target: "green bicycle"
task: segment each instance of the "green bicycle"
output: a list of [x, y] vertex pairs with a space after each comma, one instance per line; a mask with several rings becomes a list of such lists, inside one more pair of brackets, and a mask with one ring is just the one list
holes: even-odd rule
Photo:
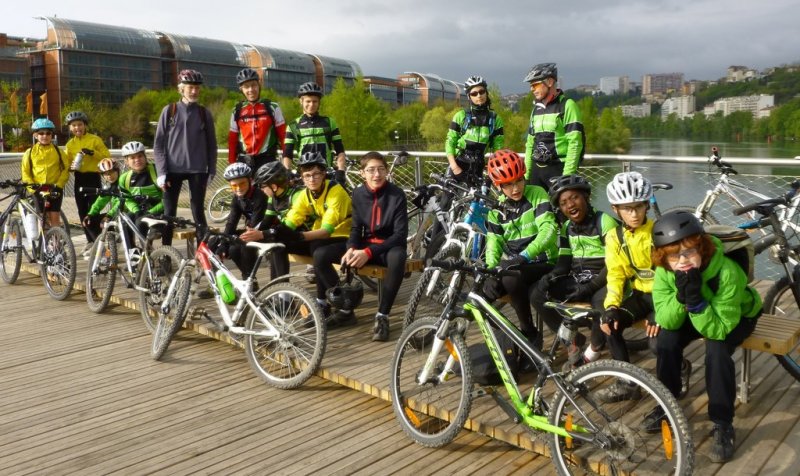
[[[555, 372], [552, 366], [557, 349], [597, 311], [554, 305], [565, 318], [548, 355], [536, 349], [513, 323], [486, 300], [480, 291], [488, 277], [519, 274], [511, 270], [495, 270], [455, 260], [434, 260], [433, 265], [444, 270], [475, 274], [473, 289], [459, 305], [451, 304], [439, 318], [418, 320], [405, 329], [397, 344], [390, 368], [390, 389], [394, 413], [404, 432], [416, 442], [426, 447], [440, 447], [452, 441], [467, 421], [474, 397], [490, 394], [514, 422], [521, 424], [534, 436], [546, 434], [551, 457], [559, 474], [649, 474], [691, 474], [694, 462], [694, 450], [688, 422], [675, 398], [653, 375], [627, 362], [607, 360], [591, 363], [567, 373]], [[508, 400], [492, 387], [474, 388], [466, 339], [469, 320], [476, 323], [502, 379]], [[534, 362], [538, 372], [529, 394], [525, 396], [502, 353], [496, 335], [497, 331], [506, 334], [520, 350]], [[598, 391], [612, 385], [627, 385], [635, 389], [636, 399], [605, 403], [594, 396]], [[662, 409], [665, 415], [657, 429], [642, 426], [645, 415], [657, 408]]]

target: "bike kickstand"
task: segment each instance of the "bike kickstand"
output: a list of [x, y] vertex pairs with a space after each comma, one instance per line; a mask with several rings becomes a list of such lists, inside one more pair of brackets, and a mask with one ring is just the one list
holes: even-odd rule
[[199, 317], [197, 316], [201, 317], [213, 326], [216, 330], [220, 331], [224, 331], [224, 326], [220, 326], [216, 321], [211, 318], [205, 308], [197, 307], [195, 306], [190, 309], [189, 320]]

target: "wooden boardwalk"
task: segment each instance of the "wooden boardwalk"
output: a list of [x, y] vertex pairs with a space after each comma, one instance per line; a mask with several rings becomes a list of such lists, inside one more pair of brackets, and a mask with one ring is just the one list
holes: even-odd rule
[[[0, 472], [95, 473], [217, 473], [221, 472], [354, 474], [511, 473], [551, 473], [550, 460], [518, 447], [540, 451], [543, 444], [512, 423], [488, 398], [475, 400], [468, 425], [492, 439], [465, 430], [454, 443], [436, 451], [419, 447], [406, 438], [393, 418], [388, 401], [388, 364], [395, 342], [370, 342], [376, 295], [368, 293], [359, 311], [359, 325], [330, 331], [322, 370], [307, 385], [296, 391], [277, 391], [264, 385], [252, 375], [241, 352], [216, 340], [228, 340], [203, 321], [190, 321], [172, 345], [162, 363], [151, 361], [148, 352], [150, 340], [137, 312], [118, 305], [102, 316], [89, 313], [80, 291], [61, 304], [47, 298], [39, 279], [25, 273], [22, 284], [0, 287], [7, 332], [0, 339], [4, 354], [0, 362], [2, 432], [0, 436]], [[800, 442], [800, 388], [771, 355], [754, 352], [750, 404], [736, 404], [737, 450], [734, 461], [726, 465], [712, 464], [708, 458], [710, 424], [707, 420], [702, 346], [698, 341], [686, 350], [694, 368], [689, 395], [681, 402], [695, 434], [698, 474], [796, 474]], [[402, 310], [417, 274], [405, 282], [391, 318], [391, 338], [400, 336]], [[656, 361], [644, 352], [635, 356], [636, 364], [653, 371]], [[119, 290], [124, 305], [133, 305], [134, 293]], [[77, 284], [82, 284], [84, 262], [80, 262]], [[212, 312], [212, 301], [195, 301]], [[24, 326], [34, 320], [35, 332]]]

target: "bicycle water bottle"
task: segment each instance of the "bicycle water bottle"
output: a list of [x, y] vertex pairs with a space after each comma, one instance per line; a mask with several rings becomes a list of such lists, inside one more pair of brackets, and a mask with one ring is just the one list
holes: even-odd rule
[[564, 343], [568, 345], [572, 342], [576, 334], [575, 330], [570, 328], [566, 325], [562, 323], [558, 330], [558, 338]]
[[129, 259], [132, 266], [137, 266], [141, 258], [141, 253], [139, 249], [134, 247], [130, 250], [129, 255]]
[[230, 280], [222, 270], [218, 270], [216, 273], [216, 285], [222, 299], [224, 303], [228, 304], [232, 304], [237, 300], [236, 292]]
[[27, 212], [23, 210], [24, 215], [23, 220], [23, 224], [25, 229], [26, 235], [27, 246], [32, 249], [33, 243], [37, 238], [39, 234], [39, 228], [37, 216], [35, 214]]
[[76, 171], [80, 169], [84, 155], [83, 152], [78, 151], [80, 152], [76, 153], [75, 157], [70, 168], [72, 171]]

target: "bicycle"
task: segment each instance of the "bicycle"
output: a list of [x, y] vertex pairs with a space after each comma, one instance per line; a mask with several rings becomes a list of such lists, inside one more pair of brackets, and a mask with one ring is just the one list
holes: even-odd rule
[[[247, 359], [254, 372], [269, 385], [284, 389], [296, 388], [309, 379], [318, 369], [325, 351], [327, 334], [322, 311], [315, 299], [304, 289], [288, 282], [288, 276], [276, 278], [256, 292], [256, 274], [262, 260], [275, 249], [283, 247], [281, 243], [248, 242], [246, 246], [258, 249], [257, 260], [251, 273], [246, 279], [237, 279], [209, 247], [208, 242], [213, 235], [223, 242], [238, 239], [208, 230], [200, 242], [192, 259], [183, 259], [170, 282], [165, 296], [158, 310], [158, 322], [151, 346], [151, 356], [157, 361], [164, 355], [172, 339], [184, 322], [191, 299], [191, 290], [197, 270], [205, 277], [214, 294], [214, 299], [223, 322], [222, 327], [211, 319], [204, 309], [197, 311], [222, 332], [229, 332], [234, 338], [241, 337]], [[179, 218], [163, 217], [168, 221], [183, 226], [195, 226], [191, 221]], [[228, 307], [229, 303], [235, 308], [232, 313]]]
[[0, 226], [2, 233], [0, 240], [0, 276], [7, 284], [13, 284], [18, 279], [23, 255], [30, 261], [40, 264], [40, 274], [48, 294], [55, 300], [64, 300], [71, 294], [76, 275], [76, 258], [73, 244], [63, 227], [47, 226], [44, 214], [38, 211], [32, 200], [33, 194], [48, 186], [43, 184], [29, 184], [16, 180], [7, 180], [0, 183], [0, 188], [14, 189], [0, 201], [11, 198], [9, 205], [0, 215]]
[[[81, 189], [94, 194], [115, 197], [120, 200], [119, 211], [114, 219], [107, 222], [90, 250], [86, 276], [86, 298], [89, 309], [97, 314], [103, 312], [109, 304], [115, 285], [118, 273], [128, 289], [134, 289], [139, 292], [142, 315], [147, 328], [151, 332], [156, 328], [150, 314], [144, 315], [149, 299], [147, 295], [154, 289], [149, 284], [161, 279], [169, 279], [171, 275], [166, 269], [176, 269], [181, 259], [180, 251], [170, 246], [162, 246], [154, 261], [152, 243], [159, 233], [155, 228], [168, 222], [150, 217], [143, 217], [142, 221], [149, 226], [147, 237], [143, 235], [136, 224], [127, 214], [126, 199], [135, 200], [141, 208], [146, 206], [152, 197], [128, 194], [118, 190], [90, 189]], [[122, 244], [124, 267], [120, 269], [117, 242]], [[133, 243], [128, 243], [129, 235], [133, 235]]]
[[[541, 352], [498, 310], [480, 293], [487, 276], [501, 276], [516, 273], [510, 270], [497, 271], [462, 261], [435, 261], [435, 266], [475, 274], [474, 284], [462, 306], [453, 307], [440, 318], [419, 320], [405, 330], [397, 343], [390, 367], [390, 391], [394, 413], [403, 431], [418, 444], [429, 447], [440, 447], [452, 441], [468, 419], [473, 397], [491, 395], [501, 409], [516, 423], [522, 424], [534, 438], [546, 433], [550, 456], [559, 474], [572, 474], [572, 470], [601, 474], [660, 473], [691, 474], [694, 462], [694, 450], [688, 422], [675, 398], [653, 375], [629, 363], [609, 360], [596, 361], [567, 373], [555, 372], [552, 367], [554, 349], [548, 355]], [[481, 387], [473, 391], [472, 371], [466, 341], [468, 321], [475, 322], [501, 376], [508, 400], [493, 387]], [[538, 375], [526, 398], [499, 348], [496, 332], [504, 333], [537, 367]], [[600, 389], [610, 385], [629, 385], [637, 388], [642, 397], [638, 400], [603, 403], [593, 397]], [[658, 433], [646, 433], [641, 427], [643, 413], [660, 407], [665, 415]], [[571, 335], [574, 322], [598, 311], [584, 309], [577, 315], [565, 316], [558, 336], [565, 340]], [[545, 399], [545, 390], [554, 393], [550, 405]]]

